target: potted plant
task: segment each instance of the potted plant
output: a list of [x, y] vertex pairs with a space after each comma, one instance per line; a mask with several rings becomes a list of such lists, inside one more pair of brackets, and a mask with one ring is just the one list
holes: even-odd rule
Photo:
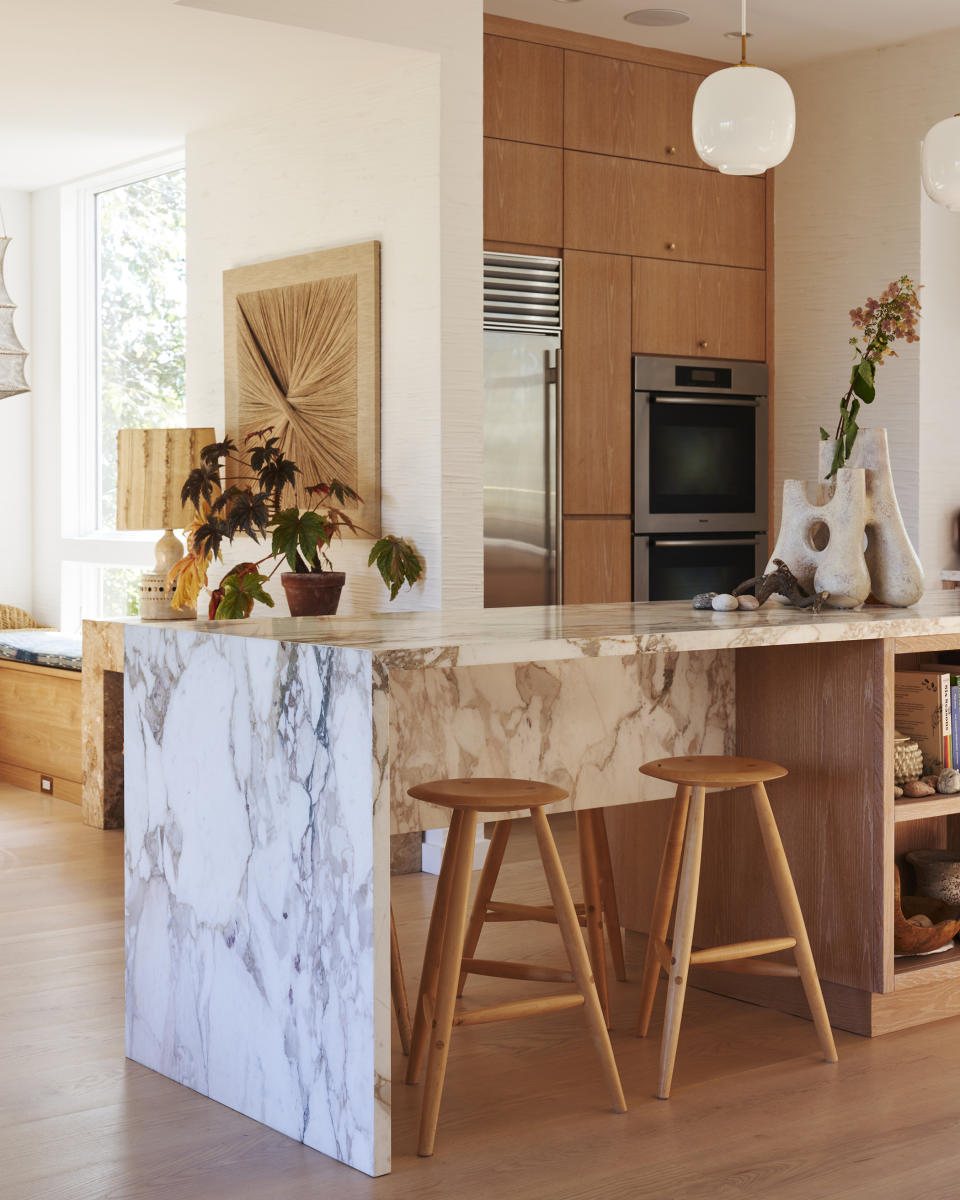
[[[232, 567], [211, 592], [209, 619], [235, 619], [249, 616], [256, 601], [273, 608], [274, 601], [263, 586], [286, 563], [281, 579], [292, 616], [335, 614], [346, 574], [334, 570], [327, 552], [334, 538], [342, 538], [343, 530], [363, 534], [342, 506], [360, 499], [354, 489], [336, 479], [307, 486], [309, 506], [285, 505], [284, 495], [295, 483], [301, 468], [285, 455], [271, 427], [247, 435], [240, 450], [230, 438], [202, 448], [200, 465], [191, 471], [182, 488], [181, 501], [192, 506], [196, 516], [186, 529], [187, 553], [171, 570], [168, 581], [174, 589], [172, 607], [194, 606], [207, 581], [208, 570], [214, 559], [222, 559], [222, 544], [244, 534], [258, 543], [269, 541], [270, 549], [262, 558]], [[387, 534], [374, 542], [367, 565], [375, 565], [394, 600], [405, 582], [411, 585], [420, 578], [424, 567], [410, 541]], [[221, 468], [231, 463], [231, 481], [225, 488]], [[272, 559], [275, 565], [265, 575], [260, 568]]]

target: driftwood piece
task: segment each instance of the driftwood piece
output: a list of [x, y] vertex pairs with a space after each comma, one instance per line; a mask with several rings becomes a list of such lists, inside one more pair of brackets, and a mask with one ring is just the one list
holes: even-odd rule
[[776, 570], [765, 575], [752, 577], [735, 587], [731, 594], [737, 596], [753, 591], [761, 607], [774, 593], [783, 596], [791, 606], [802, 608], [812, 607], [816, 615], [821, 612], [824, 601], [828, 598], [830, 593], [826, 591], [811, 594], [800, 585], [790, 568], [783, 560], [775, 558]]

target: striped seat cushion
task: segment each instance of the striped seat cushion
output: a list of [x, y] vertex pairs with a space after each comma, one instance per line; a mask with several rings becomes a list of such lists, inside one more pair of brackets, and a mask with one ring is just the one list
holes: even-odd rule
[[0, 659], [16, 661], [36, 665], [81, 671], [81, 637], [63, 634], [58, 631], [38, 630], [0, 631]]

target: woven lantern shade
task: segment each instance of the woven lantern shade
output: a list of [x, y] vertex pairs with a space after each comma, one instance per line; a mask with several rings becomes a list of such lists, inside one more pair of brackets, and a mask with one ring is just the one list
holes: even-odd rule
[[24, 365], [27, 353], [17, 336], [14, 327], [13, 315], [16, 307], [10, 298], [3, 279], [3, 260], [11, 238], [4, 236], [0, 238], [0, 400], [30, 391], [24, 372]]
[[126, 429], [118, 432], [117, 530], [163, 530], [182, 529], [194, 515], [180, 504], [180, 491], [190, 471], [200, 463], [200, 449], [216, 441], [213, 428], [177, 428], [173, 429]]
[[181, 490], [191, 470], [200, 464], [200, 449], [216, 441], [213, 428], [177, 428], [173, 429], [131, 429], [118, 431], [117, 530], [165, 530], [156, 547], [156, 560], [153, 570], [142, 573], [140, 588], [140, 614], [143, 619], [166, 620], [196, 617], [193, 609], [173, 610], [167, 578], [170, 569], [185, 554], [185, 547], [171, 530], [186, 527], [195, 514], [183, 508], [180, 499]]

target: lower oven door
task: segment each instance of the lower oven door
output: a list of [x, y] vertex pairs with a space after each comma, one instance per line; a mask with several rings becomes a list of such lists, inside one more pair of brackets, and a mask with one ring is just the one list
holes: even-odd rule
[[692, 534], [688, 536], [660, 535], [637, 535], [634, 540], [634, 601], [689, 600], [700, 592], [729, 592], [740, 583], [763, 572], [767, 562], [767, 538], [764, 532], [718, 537]]

